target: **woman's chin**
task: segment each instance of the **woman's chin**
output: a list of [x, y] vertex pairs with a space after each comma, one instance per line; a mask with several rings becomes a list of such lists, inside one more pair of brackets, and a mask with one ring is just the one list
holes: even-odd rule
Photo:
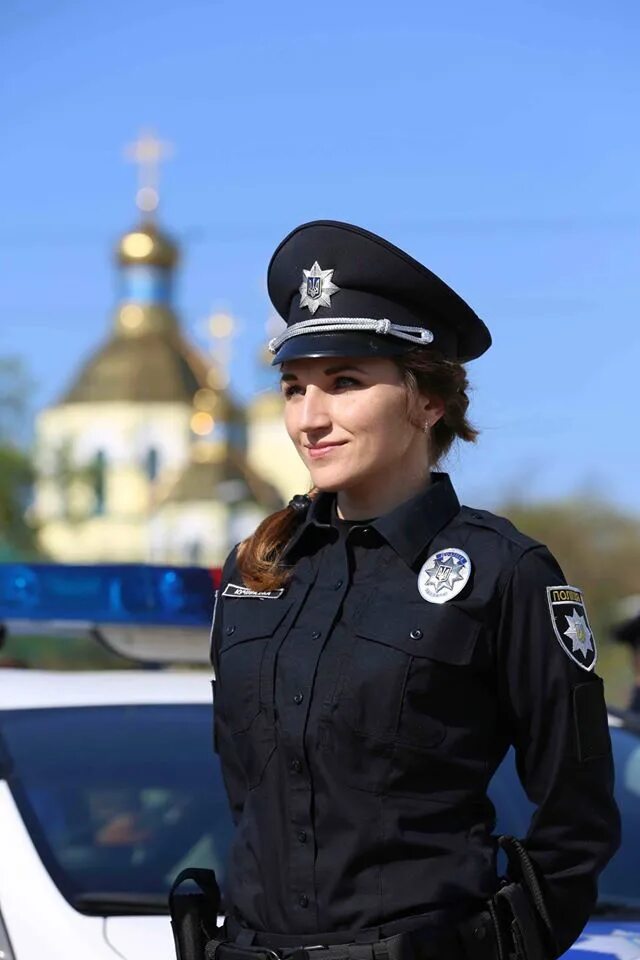
[[352, 471], [341, 469], [337, 469], [328, 465], [322, 467], [316, 464], [308, 464], [310, 474], [313, 486], [322, 492], [332, 492], [340, 490], [344, 490], [356, 483], [358, 478]]

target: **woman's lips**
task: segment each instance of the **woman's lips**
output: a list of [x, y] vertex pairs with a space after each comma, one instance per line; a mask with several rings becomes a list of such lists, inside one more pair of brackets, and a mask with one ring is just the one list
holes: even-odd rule
[[338, 442], [340, 443], [321, 444], [314, 446], [307, 446], [306, 448], [311, 459], [316, 459], [324, 457], [339, 447], [345, 445], [345, 442]]

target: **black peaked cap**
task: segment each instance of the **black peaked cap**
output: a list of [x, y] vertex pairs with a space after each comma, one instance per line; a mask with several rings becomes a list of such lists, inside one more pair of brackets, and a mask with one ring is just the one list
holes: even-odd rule
[[[277, 247], [268, 267], [268, 292], [273, 305], [290, 330], [302, 321], [319, 321], [314, 330], [289, 337], [279, 345], [276, 337], [271, 346], [276, 348], [273, 364], [299, 357], [342, 355], [395, 355], [417, 346], [427, 346], [448, 358], [463, 361], [479, 357], [491, 346], [491, 336], [485, 324], [457, 293], [429, 269], [386, 240], [368, 231], [348, 223], [320, 220], [298, 226]], [[337, 327], [344, 318], [366, 318], [409, 327], [416, 335], [414, 342], [391, 335], [382, 328], [365, 331], [350, 329], [323, 330], [321, 325], [335, 319]], [[319, 303], [301, 294], [300, 287], [316, 263], [325, 277], [309, 290], [311, 297], [319, 297]], [[420, 330], [432, 331], [433, 342], [419, 342]], [[322, 289], [327, 289], [329, 296], [320, 298]]]

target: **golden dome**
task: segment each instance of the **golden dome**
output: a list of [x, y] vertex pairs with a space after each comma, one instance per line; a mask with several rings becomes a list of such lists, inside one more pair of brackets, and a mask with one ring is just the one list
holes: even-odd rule
[[150, 265], [170, 269], [176, 265], [179, 255], [178, 249], [169, 236], [161, 231], [153, 221], [144, 221], [133, 230], [126, 233], [121, 239], [117, 248], [117, 258], [119, 263], [124, 266], [131, 265]]

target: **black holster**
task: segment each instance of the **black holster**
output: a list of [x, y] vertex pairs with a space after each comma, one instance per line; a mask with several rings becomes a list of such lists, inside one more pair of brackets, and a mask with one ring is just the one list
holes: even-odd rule
[[[206, 943], [216, 936], [218, 915], [220, 907], [220, 892], [214, 872], [207, 869], [189, 868], [180, 872], [174, 881], [169, 894], [169, 905], [176, 956], [177, 960], [204, 960]], [[185, 892], [178, 889], [189, 880], [198, 887], [197, 892]]]
[[539, 881], [532, 861], [523, 845], [513, 837], [500, 836], [497, 843], [507, 856], [512, 882], [504, 882], [488, 905], [493, 920], [497, 945], [498, 960], [550, 960], [557, 956], [557, 949], [550, 920]]

